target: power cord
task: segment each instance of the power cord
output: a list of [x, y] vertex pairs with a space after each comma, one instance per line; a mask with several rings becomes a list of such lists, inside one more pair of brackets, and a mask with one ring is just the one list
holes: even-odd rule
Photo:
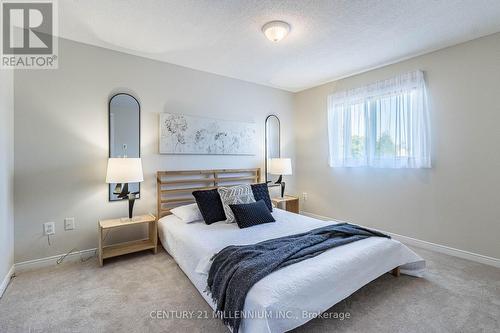
[[94, 254], [90, 256], [87, 258], [83, 258], [82, 256], [82, 252], [77, 249], [78, 248], [73, 248], [68, 252], [60, 257], [57, 261], [56, 263], [59, 265], [59, 264], [63, 263], [63, 262], [67, 256], [74, 252], [75, 252], [79, 251], [80, 257], [80, 262], [82, 262], [82, 263], [87, 261], [96, 255], [97, 251], [98, 250], [94, 250]]
[[[65, 254], [60, 257], [56, 262], [58, 265], [63, 263], [63, 262], [67, 256], [74, 252], [79, 251], [78, 248], [73, 248]], [[84, 258], [82, 257], [82, 253], [81, 251], [79, 252], [80, 256], [80, 262], [84, 263], [97, 255], [97, 249], [95, 249], [93, 254], [90, 256], [86, 258]], [[109, 233], [109, 231], [107, 231], [104, 236], [103, 241], [102, 239], [103, 243], [106, 239]]]

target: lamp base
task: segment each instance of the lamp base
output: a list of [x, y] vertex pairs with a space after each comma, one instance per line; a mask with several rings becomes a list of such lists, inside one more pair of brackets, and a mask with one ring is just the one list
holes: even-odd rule
[[276, 182], [275, 183], [275, 184], [279, 184], [281, 187], [281, 198], [285, 197], [284, 196], [285, 186], [285, 182], [282, 181], [282, 175], [280, 175]]
[[133, 213], [133, 209], [136, 197], [136, 194], [134, 193], [130, 193], [128, 194], [129, 210], [129, 219], [132, 219]]
[[129, 192], [128, 182], [124, 184], [117, 184], [115, 190], [114, 194], [115, 194], [119, 197], [117, 198], [123, 199], [128, 198], [129, 206], [129, 219], [132, 219], [133, 213], [133, 209], [135, 201], [137, 198], [137, 194], [140, 192]]
[[120, 221], [124, 223], [129, 222], [141, 221], [144, 219], [140, 216], [133, 216], [132, 218], [126, 217], [124, 217], [120, 218]]

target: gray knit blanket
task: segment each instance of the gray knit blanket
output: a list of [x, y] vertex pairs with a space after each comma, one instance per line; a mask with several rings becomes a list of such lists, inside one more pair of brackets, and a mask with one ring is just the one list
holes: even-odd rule
[[261, 279], [275, 271], [287, 266], [316, 256], [329, 249], [373, 236], [391, 238], [382, 233], [346, 223], [341, 223], [318, 228], [307, 232], [264, 241], [256, 244], [237, 246], [229, 246], [223, 249], [213, 257], [207, 280], [207, 291], [211, 296], [216, 305], [216, 312], [226, 325], [233, 329], [234, 333], [238, 332], [241, 320], [245, 316], [243, 309], [246, 296], [251, 287]]

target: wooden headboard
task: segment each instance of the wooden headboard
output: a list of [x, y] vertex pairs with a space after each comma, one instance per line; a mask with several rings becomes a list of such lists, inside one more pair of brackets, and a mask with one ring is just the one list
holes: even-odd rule
[[157, 218], [159, 219], [164, 216], [171, 214], [169, 210], [177, 206], [195, 202], [192, 192], [196, 190], [205, 190], [218, 188], [220, 186], [229, 186], [233, 185], [259, 183], [261, 175], [260, 168], [252, 169], [227, 169], [205, 170], [169, 171], [161, 171], [157, 172]]

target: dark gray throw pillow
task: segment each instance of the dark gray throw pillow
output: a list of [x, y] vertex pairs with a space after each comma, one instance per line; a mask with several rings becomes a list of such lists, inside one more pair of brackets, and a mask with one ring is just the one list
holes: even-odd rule
[[262, 200], [264, 201], [266, 205], [270, 212], [274, 211], [273, 210], [272, 204], [269, 193], [268, 185], [265, 183], [261, 183], [257, 184], [252, 184], [251, 186], [255, 201]]
[[236, 222], [239, 228], [245, 228], [257, 225], [271, 222], [275, 222], [275, 220], [271, 214], [263, 200], [260, 200], [252, 203], [242, 204], [233, 204], [229, 205], [235, 217]]
[[216, 188], [211, 190], [201, 190], [192, 192], [202, 216], [206, 224], [210, 225], [215, 222], [226, 220], [226, 216], [223, 208], [221, 198]]

